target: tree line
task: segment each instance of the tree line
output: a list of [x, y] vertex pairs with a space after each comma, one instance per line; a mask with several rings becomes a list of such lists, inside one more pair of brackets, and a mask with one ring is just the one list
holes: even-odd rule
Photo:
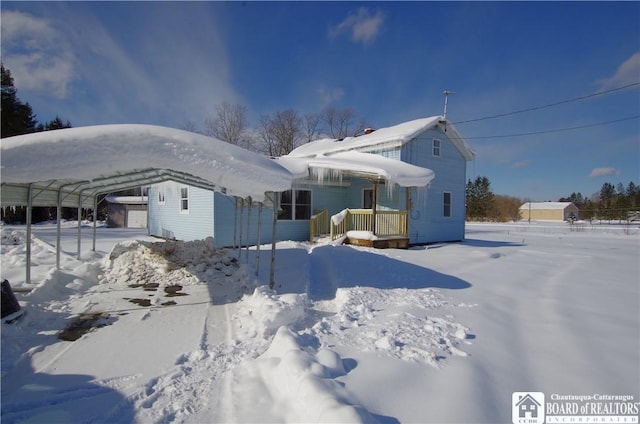
[[299, 146], [324, 136], [336, 139], [340, 139], [361, 134], [369, 126], [366, 120], [360, 117], [350, 108], [342, 108], [328, 107], [317, 113], [302, 114], [292, 109], [285, 109], [261, 116], [256, 126], [250, 128], [247, 116], [247, 109], [243, 105], [224, 102], [216, 106], [213, 116], [205, 118], [203, 130], [199, 130], [195, 124], [187, 123], [183, 129], [208, 135], [229, 143], [260, 153], [273, 157], [286, 155]]
[[0, 64], [1, 80], [1, 120], [0, 137], [2, 138], [38, 132], [72, 127], [69, 121], [64, 122], [59, 116], [48, 122], [38, 122], [37, 117], [29, 103], [24, 103], [18, 98], [16, 89], [13, 78], [9, 69]]
[[[69, 121], [64, 122], [59, 116], [48, 122], [38, 122], [37, 117], [29, 103], [24, 103], [18, 98], [14, 80], [9, 69], [0, 64], [1, 82], [1, 117], [0, 139], [13, 136], [72, 127]], [[1, 212], [2, 220], [6, 222], [24, 222], [26, 214], [24, 206], [14, 208], [2, 208]], [[52, 218], [55, 208], [43, 207], [33, 207], [33, 222], [41, 222]], [[63, 208], [63, 217], [68, 219], [77, 217], [77, 208]]]
[[[625, 187], [621, 182], [614, 186], [611, 182], [604, 183], [599, 191], [588, 197], [583, 196], [580, 192], [575, 192], [568, 196], [559, 198], [558, 202], [572, 202], [579, 210], [579, 219], [588, 220], [598, 219], [607, 220], [628, 220], [633, 218], [640, 219], [640, 187], [632, 181]], [[497, 195], [492, 192], [490, 180], [485, 176], [479, 176], [474, 180], [469, 179], [466, 185], [466, 219], [473, 221], [494, 221], [498, 222], [515, 221], [520, 220], [519, 207], [528, 200], [513, 196]]]

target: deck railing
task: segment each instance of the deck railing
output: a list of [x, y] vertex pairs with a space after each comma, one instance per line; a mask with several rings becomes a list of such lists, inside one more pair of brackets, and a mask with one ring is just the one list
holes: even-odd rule
[[328, 210], [325, 209], [311, 216], [310, 221], [310, 242], [314, 241], [315, 237], [321, 236], [329, 233], [329, 221]]
[[373, 209], [346, 209], [334, 216], [342, 216], [343, 220], [336, 219], [339, 224], [335, 224], [333, 218], [330, 223], [330, 231], [331, 241], [344, 236], [349, 231], [369, 231], [373, 232], [380, 237], [407, 237], [408, 231], [408, 216], [407, 211], [393, 210], [377, 210], [375, 216], [375, 230], [373, 226]]

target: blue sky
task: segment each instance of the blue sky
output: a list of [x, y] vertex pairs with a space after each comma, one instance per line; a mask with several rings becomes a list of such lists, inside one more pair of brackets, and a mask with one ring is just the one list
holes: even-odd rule
[[[455, 92], [449, 98], [448, 116], [478, 155], [468, 168], [468, 177], [487, 176], [495, 193], [536, 200], [556, 200], [575, 191], [588, 196], [598, 191], [604, 182], [640, 183], [640, 90], [639, 85], [599, 96], [499, 118], [463, 123], [464, 121], [536, 107], [640, 82], [640, 2], [18, 2], [2, 1], [2, 61], [14, 77], [20, 100], [30, 103], [41, 122], [59, 116], [77, 126], [111, 123], [146, 123], [181, 128], [192, 122], [199, 129], [222, 101], [242, 104], [248, 109], [250, 125], [257, 126], [260, 116], [291, 108], [303, 114], [317, 112], [326, 107], [350, 108], [377, 128], [443, 113], [444, 89]], [[575, 130], [525, 136], [502, 136], [578, 127], [632, 117], [624, 121]]]

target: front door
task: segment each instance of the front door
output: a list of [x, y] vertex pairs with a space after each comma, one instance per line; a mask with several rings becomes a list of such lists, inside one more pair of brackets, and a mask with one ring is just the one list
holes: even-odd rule
[[373, 207], [373, 189], [363, 189], [363, 209], [372, 209]]

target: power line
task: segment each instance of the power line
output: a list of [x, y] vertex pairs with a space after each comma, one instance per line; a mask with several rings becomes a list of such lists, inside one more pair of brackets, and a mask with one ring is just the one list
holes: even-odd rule
[[473, 122], [498, 118], [542, 109], [578, 101], [587, 99], [632, 87], [640, 85], [640, 82], [635, 82], [624, 86], [618, 87], [603, 91], [596, 92], [591, 94], [544, 105], [495, 115], [472, 119], [455, 122], [452, 124], [458, 125]]
[[514, 137], [536, 135], [553, 133], [581, 129], [598, 126], [606, 125], [614, 123], [626, 121], [640, 118], [640, 115], [636, 115], [628, 117], [609, 121], [608, 121], [571, 127], [549, 130], [533, 132], [525, 133], [510, 134], [500, 135], [482, 136], [470, 137], [463, 137], [466, 139], [482, 139], [499, 138]]

